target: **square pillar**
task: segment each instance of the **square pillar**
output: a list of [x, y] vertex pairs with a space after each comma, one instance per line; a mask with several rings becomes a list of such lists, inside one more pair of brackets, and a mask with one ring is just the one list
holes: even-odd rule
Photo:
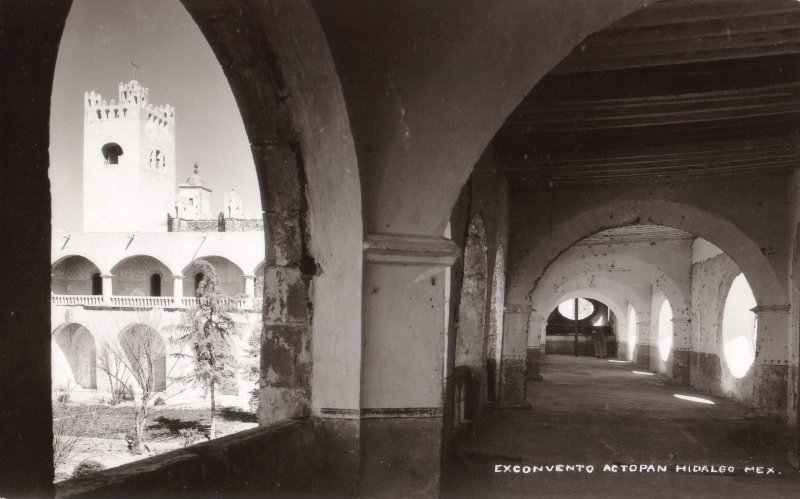
[[787, 409], [789, 365], [791, 357], [789, 349], [790, 319], [790, 309], [788, 305], [767, 306], [761, 305], [751, 309], [756, 314], [757, 326], [756, 351], [753, 367], [754, 387], [753, 405], [756, 411], [760, 413], [775, 414], [785, 417]]
[[540, 368], [542, 352], [541, 348], [542, 344], [541, 340], [547, 319], [543, 317], [531, 314], [528, 323], [526, 361], [526, 380], [531, 381], [542, 381]]
[[184, 275], [173, 275], [173, 306], [177, 308], [183, 307], [183, 287]]
[[635, 360], [636, 365], [646, 369], [650, 369], [651, 345], [651, 324], [649, 318], [647, 320], [637, 321], [637, 340]]
[[109, 275], [102, 275], [102, 295], [104, 304], [111, 305], [112, 289], [112, 283], [113, 275], [107, 274]]
[[245, 307], [252, 308], [254, 303], [255, 289], [255, 275], [244, 275], [244, 293], [246, 297]]
[[461, 252], [453, 242], [444, 238], [393, 234], [369, 235], [365, 243], [365, 266], [363, 286], [363, 331], [361, 404], [360, 415], [360, 461], [358, 481], [358, 495], [366, 497], [384, 494], [390, 490], [395, 497], [429, 497], [438, 495], [441, 455], [445, 326], [444, 316], [445, 288], [444, 270], [452, 264]]
[[529, 318], [531, 314], [531, 309], [525, 305], [507, 303], [505, 308], [504, 327], [504, 340], [501, 365], [501, 373], [500, 406], [506, 408], [531, 408], [526, 399], [526, 364], [529, 322]]
[[673, 380], [681, 384], [688, 385], [690, 381], [690, 359], [691, 337], [691, 318], [687, 317], [676, 317], [672, 318], [673, 328], [672, 367], [672, 374]]

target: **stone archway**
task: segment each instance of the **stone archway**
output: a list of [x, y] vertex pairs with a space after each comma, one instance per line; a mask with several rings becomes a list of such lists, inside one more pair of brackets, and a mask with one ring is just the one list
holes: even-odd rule
[[166, 391], [167, 385], [166, 346], [158, 331], [145, 324], [131, 324], [123, 329], [117, 336], [121, 352], [126, 357], [112, 360], [119, 360], [130, 373], [134, 383], [147, 384], [153, 392]]
[[69, 373], [58, 372], [58, 360], [53, 368], [54, 384], [59, 384], [59, 382], [73, 383], [85, 389], [97, 389], [97, 374], [96, 345], [94, 337], [84, 325], [77, 323], [67, 323], [60, 326], [54, 331], [53, 336], [56, 345], [67, 364]]

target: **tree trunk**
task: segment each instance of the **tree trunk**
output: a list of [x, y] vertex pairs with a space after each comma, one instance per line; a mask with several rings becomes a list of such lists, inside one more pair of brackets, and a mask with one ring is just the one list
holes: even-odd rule
[[216, 426], [215, 411], [216, 407], [215, 406], [215, 383], [212, 382], [210, 386], [211, 413], [210, 416], [210, 433], [209, 438], [214, 440], [215, 436]]
[[146, 421], [146, 416], [143, 410], [137, 410], [135, 414], [135, 432], [133, 441], [131, 444], [131, 453], [137, 455], [142, 454], [142, 446], [143, 432]]

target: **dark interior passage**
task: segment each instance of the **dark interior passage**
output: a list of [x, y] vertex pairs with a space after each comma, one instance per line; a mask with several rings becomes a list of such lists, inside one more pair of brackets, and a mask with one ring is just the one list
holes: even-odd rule
[[[560, 355], [548, 357], [542, 368], [544, 382], [528, 384], [527, 396], [533, 410], [499, 410], [492, 415], [492, 423], [479, 437], [464, 444], [456, 461], [443, 472], [442, 496], [447, 497], [519, 497], [561, 495], [580, 497], [787, 497], [796, 495], [800, 481], [796, 471], [786, 464], [786, 452], [791, 442], [791, 430], [781, 423], [744, 419], [745, 408], [733, 401], [707, 395], [673, 383], [662, 375], [637, 374], [635, 365], [594, 358]], [[537, 466], [558, 465], [594, 465], [594, 472], [495, 473], [495, 465]], [[667, 472], [622, 472], [620, 465], [666, 465]], [[676, 466], [708, 466], [709, 473], [676, 472]], [[734, 466], [734, 473], [726, 475], [710, 473], [710, 466]], [[763, 467], [762, 479], [754, 480], [755, 470], [745, 473], [745, 467]], [[618, 472], [602, 471], [605, 464], [618, 466]], [[675, 395], [697, 397], [698, 401], [678, 399]], [[775, 474], [765, 475], [770, 467]]]

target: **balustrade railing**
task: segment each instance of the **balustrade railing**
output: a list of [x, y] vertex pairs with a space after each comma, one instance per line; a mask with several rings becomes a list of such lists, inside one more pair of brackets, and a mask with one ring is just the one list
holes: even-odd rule
[[[196, 305], [197, 297], [168, 297], [138, 296], [111, 296], [107, 302], [102, 295], [51, 295], [51, 304], [59, 306], [87, 306], [117, 308], [189, 308]], [[244, 309], [257, 308], [252, 299], [242, 298], [228, 298], [236, 308]]]

